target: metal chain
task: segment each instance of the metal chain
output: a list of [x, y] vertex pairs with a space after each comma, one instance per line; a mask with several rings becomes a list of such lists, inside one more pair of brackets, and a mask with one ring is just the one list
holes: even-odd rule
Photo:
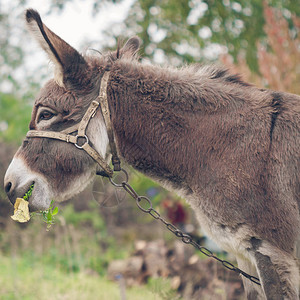
[[259, 278], [252, 276], [238, 268], [228, 261], [219, 258], [211, 251], [205, 247], [200, 245], [189, 235], [183, 232], [171, 223], [167, 222], [160, 214], [158, 211], [153, 208], [151, 200], [147, 197], [138, 195], [136, 191], [133, 188], [128, 182], [129, 178], [128, 173], [124, 169], [120, 169], [124, 174], [126, 178], [121, 184], [114, 182], [112, 178], [109, 178], [110, 182], [116, 187], [123, 188], [132, 198], [136, 200], [136, 204], [141, 211], [150, 215], [155, 219], [161, 221], [165, 225], [168, 230], [181, 239], [183, 243], [192, 245], [203, 254], [206, 256], [214, 259], [221, 263], [224, 267], [239, 274], [240, 274], [254, 283], [261, 286]]

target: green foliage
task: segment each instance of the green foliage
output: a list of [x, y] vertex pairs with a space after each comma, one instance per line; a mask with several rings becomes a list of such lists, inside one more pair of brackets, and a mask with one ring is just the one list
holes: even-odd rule
[[54, 201], [52, 200], [48, 209], [49, 210], [42, 211], [42, 214], [44, 222], [46, 222], [47, 226], [47, 230], [51, 229], [50, 228], [54, 223], [55, 216], [58, 212], [58, 207], [54, 207], [53, 205]]
[[[209, 53], [209, 57], [214, 59], [218, 56], [211, 56], [211, 46], [216, 44], [225, 46], [230, 54], [236, 59], [241, 51], [246, 52], [246, 59], [248, 64], [252, 70], [258, 70], [256, 45], [258, 40], [266, 36], [263, 27], [265, 22], [263, 12], [263, 5], [264, 1], [258, 0], [217, 1], [205, 0], [201, 1], [173, 0], [149, 0], [147, 1], [136, 1], [130, 12], [129, 16], [126, 21], [126, 25], [129, 33], [135, 31], [142, 39], [145, 50], [145, 54], [153, 58], [158, 49], [164, 53], [169, 59], [176, 58], [181, 62], [188, 62], [201, 61], [208, 58], [205, 54]], [[291, 12], [300, 16], [300, 7], [297, 1], [289, 0], [285, 1], [281, 0], [271, 0], [269, 4], [283, 10], [288, 21], [291, 21]], [[293, 26], [292, 21], [289, 26]]]
[[31, 195], [32, 195], [33, 187], [34, 189], [34, 184], [32, 184], [29, 188], [29, 189], [25, 194], [23, 197], [24, 200], [28, 201]]
[[24, 137], [28, 129], [28, 125], [30, 120], [32, 107], [26, 101], [22, 99], [17, 99], [14, 95], [0, 93], [0, 139], [1, 139], [7, 142], [13, 142], [19, 144]]
[[[217, 59], [218, 55], [213, 53], [213, 46], [222, 45], [237, 62], [238, 56], [241, 52], [245, 53], [246, 60], [252, 71], [258, 71], [257, 50], [257, 42], [267, 36], [264, 31], [265, 17], [263, 13], [265, 3], [282, 11], [289, 24], [292, 34], [295, 28], [292, 19], [292, 14], [300, 17], [300, 7], [298, 1], [290, 0], [270, 0], [266, 1], [256, 0], [225, 0], [221, 1], [203, 0], [139, 0], [134, 3], [124, 24], [123, 35], [127, 37], [137, 33], [142, 39], [144, 50], [143, 54], [153, 59], [157, 53], [165, 55], [165, 60], [169, 60], [173, 64], [187, 62], [203, 61], [209, 59]], [[57, 9], [61, 10], [65, 9], [70, 0], [50, 0], [49, 5], [50, 12]], [[117, 3], [121, 0], [93, 0], [93, 14], [97, 14], [106, 2]], [[119, 39], [119, 26], [114, 26], [107, 32], [107, 36], [114, 36]], [[3, 15], [3, 21], [8, 16]], [[14, 64], [6, 59], [9, 64]]]
[[[6, 67], [1, 67], [0, 72], [0, 87], [2, 87], [3, 83], [7, 86], [12, 87], [15, 89], [19, 87], [18, 79], [14, 71], [21, 66], [24, 60], [24, 53], [25, 49], [23, 48], [24, 36], [25, 27], [23, 22], [20, 21], [21, 17], [23, 19], [22, 11], [25, 6], [27, 2], [26, 0], [16, 1], [10, 1], [4, 5], [1, 3], [6, 0], [0, 0], [0, 5], [1, 9], [0, 14], [0, 59], [1, 65], [4, 65]], [[17, 39], [15, 38], [17, 34], [18, 35]], [[5, 11], [4, 6], [6, 9]]]
[[[46, 265], [52, 265], [66, 273], [73, 272], [77, 273], [87, 269], [96, 274], [105, 275], [109, 262], [116, 259], [122, 259], [128, 257], [129, 253], [132, 249], [132, 242], [117, 241], [114, 236], [107, 233], [106, 225], [98, 210], [99, 206], [83, 211], [75, 211], [71, 203], [63, 207], [60, 207], [59, 214], [56, 215], [55, 224], [50, 231], [45, 231], [43, 224], [38, 217], [32, 218], [28, 224], [21, 226], [14, 222], [8, 222], [7, 228], [0, 233], [0, 254], [8, 255], [13, 252], [17, 256], [26, 256], [33, 261], [40, 260]], [[48, 216], [48, 211], [45, 215], [45, 222], [51, 221], [53, 225], [53, 216], [58, 212], [57, 208], [53, 208], [53, 202], [50, 208], [51, 213]]]
[[[80, 263], [99, 274], [104, 275], [106, 272], [109, 262], [115, 259], [125, 258], [128, 254], [128, 247], [124, 246], [120, 248], [114, 237], [107, 234], [106, 224], [105, 224], [103, 219], [99, 213], [97, 203], [91, 202], [89, 210], [81, 211], [75, 211], [73, 205], [69, 204], [62, 209], [60, 213], [64, 223], [66, 223], [68, 227], [75, 228], [72, 230], [77, 230], [81, 229], [87, 232], [87, 234], [81, 237], [81, 242], [80, 249], [81, 260], [72, 256], [71, 262], [72, 270], [75, 271], [80, 269]], [[61, 256], [58, 256], [60, 263], [59, 263], [67, 272], [70, 265], [70, 258], [66, 257], [61, 260]], [[99, 250], [102, 246], [106, 250], [104, 251]]]
[[[109, 300], [116, 300], [120, 299], [120, 289], [118, 283], [110, 281], [96, 274], [90, 274], [88, 270], [76, 273], [66, 273], [58, 268], [51, 260], [47, 263], [41, 258], [34, 257], [33, 255], [21, 255], [17, 257], [11, 256], [12, 257], [0, 255], [0, 276], [1, 280], [0, 293], [2, 300], [38, 300], [53, 299], [92, 300], [96, 299]], [[129, 300], [151, 300], [155, 299], [160, 300], [164, 299], [155, 294], [147, 287], [135, 287], [126, 289], [126, 295]]]
[[93, 202], [89, 202], [89, 210], [77, 211], [74, 210], [74, 206], [70, 204], [70, 205], [65, 206], [62, 210], [62, 214], [64, 219], [67, 224], [71, 224], [76, 227], [87, 226], [88, 226], [96, 230], [102, 234], [106, 234], [106, 227], [104, 221], [99, 214], [97, 203]]
[[174, 289], [172, 289], [170, 280], [165, 278], [149, 278], [147, 285], [149, 288], [153, 293], [154, 294], [166, 300], [171, 300], [169, 299], [177, 300], [181, 299]]
[[[52, 200], [48, 209], [48, 210], [41, 211], [40, 213], [35, 212], [31, 213], [31, 217], [40, 216], [42, 216], [43, 221], [47, 224], [46, 231], [49, 231], [52, 225], [55, 224], [55, 216], [57, 215], [58, 211], [58, 207], [54, 207], [54, 201]], [[24, 199], [26, 200], [25, 197]]]

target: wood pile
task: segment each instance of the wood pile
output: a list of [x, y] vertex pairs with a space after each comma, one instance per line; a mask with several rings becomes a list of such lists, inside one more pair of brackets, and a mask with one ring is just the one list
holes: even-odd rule
[[150, 242], [142, 241], [135, 242], [135, 251], [132, 256], [125, 260], [118, 260], [111, 262], [108, 268], [108, 275], [111, 280], [115, 280], [116, 276], [122, 275], [127, 286], [145, 284], [150, 277], [155, 278], [160, 277], [169, 278], [173, 289], [177, 291], [185, 299], [229, 299], [233, 300], [243, 299], [243, 290], [242, 281], [238, 274], [225, 268], [218, 262], [210, 258], [200, 258], [192, 247], [184, 244], [180, 241], [176, 241], [172, 247], [168, 247], [163, 240], [159, 240]]

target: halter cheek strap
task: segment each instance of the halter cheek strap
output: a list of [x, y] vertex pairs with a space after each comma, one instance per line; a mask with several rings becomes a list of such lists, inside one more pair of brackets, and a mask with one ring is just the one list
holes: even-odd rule
[[[112, 177], [113, 173], [115, 171], [120, 171], [120, 161], [117, 152], [117, 148], [114, 139], [114, 135], [112, 126], [107, 98], [107, 86], [110, 72], [105, 72], [101, 81], [101, 85], [99, 95], [96, 100], [92, 101], [89, 107], [85, 113], [80, 123], [70, 127], [60, 132], [48, 131], [31, 130], [27, 132], [26, 137], [29, 138], [47, 138], [60, 140], [69, 143], [73, 143], [78, 149], [82, 149], [96, 161], [100, 165], [104, 172], [99, 172], [100, 175], [108, 177]], [[88, 137], [86, 134], [86, 130], [90, 120], [94, 117], [99, 106], [101, 107], [104, 120], [107, 128], [107, 132], [109, 140], [109, 143], [112, 155], [112, 163], [114, 167], [113, 171], [102, 156], [93, 148], [90, 146]], [[71, 133], [77, 132], [77, 135], [71, 135]]]

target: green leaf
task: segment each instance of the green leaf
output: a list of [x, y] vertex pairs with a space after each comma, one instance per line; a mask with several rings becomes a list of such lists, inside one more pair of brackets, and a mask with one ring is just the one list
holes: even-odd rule
[[53, 210], [52, 215], [56, 215], [58, 212], [58, 207], [55, 207]]

